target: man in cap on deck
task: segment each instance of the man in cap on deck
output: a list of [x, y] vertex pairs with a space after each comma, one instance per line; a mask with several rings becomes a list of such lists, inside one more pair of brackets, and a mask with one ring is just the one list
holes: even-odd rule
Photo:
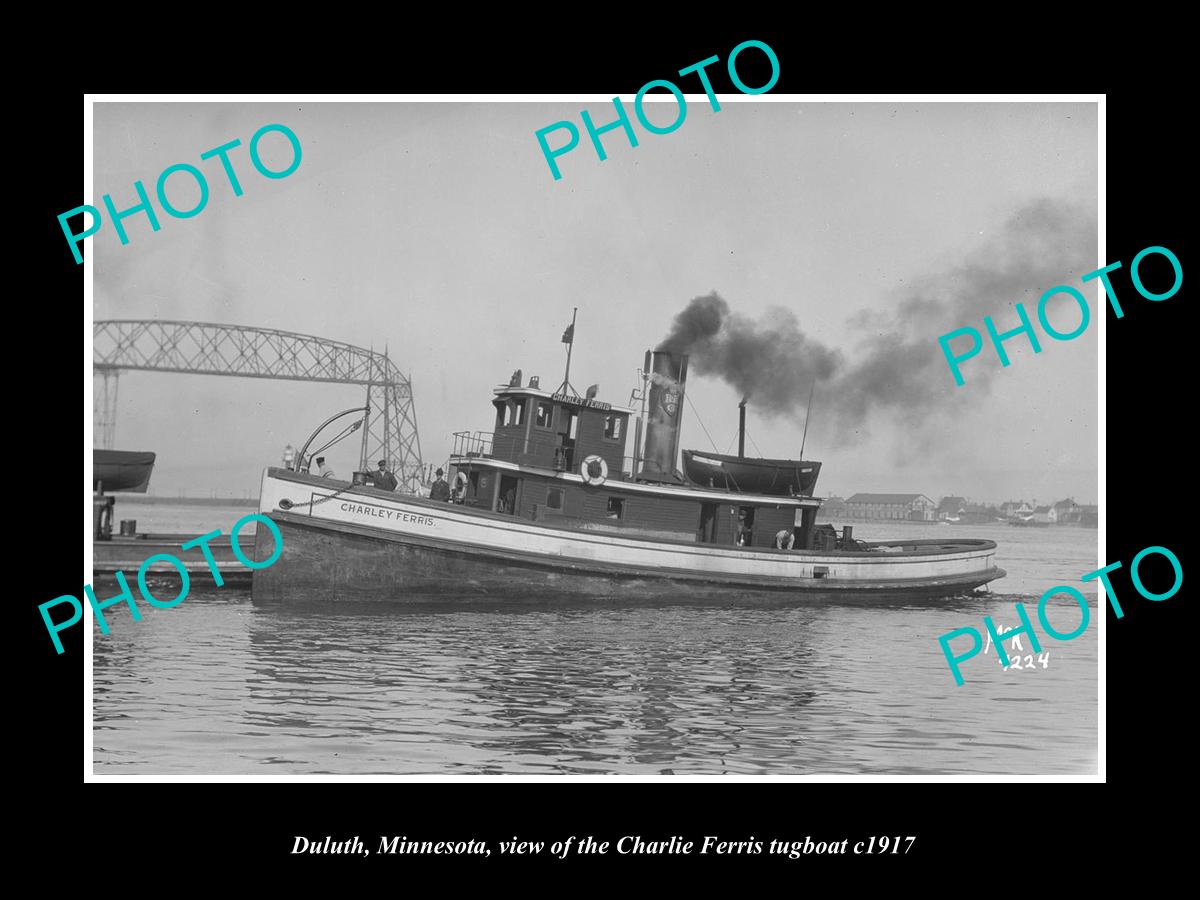
[[450, 499], [450, 487], [443, 477], [444, 473], [443, 469], [439, 467], [436, 471], [437, 478], [432, 487], [430, 495], [430, 499], [446, 502]]
[[393, 473], [388, 471], [386, 460], [382, 459], [378, 461], [378, 469], [372, 475], [375, 486], [383, 490], [390, 491], [394, 491], [398, 485], [398, 481]]

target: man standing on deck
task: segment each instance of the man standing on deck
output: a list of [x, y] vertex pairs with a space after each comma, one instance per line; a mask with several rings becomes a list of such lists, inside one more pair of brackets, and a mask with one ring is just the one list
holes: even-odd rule
[[386, 460], [378, 460], [378, 470], [373, 473], [373, 479], [375, 486], [383, 490], [390, 491], [395, 491], [398, 485], [398, 482], [394, 474], [387, 470]]
[[316, 460], [320, 476], [326, 478], [337, 478], [334, 472], [330, 467], [326, 466], [324, 457], [318, 457]]
[[430, 499], [446, 502], [450, 499], [450, 489], [449, 484], [443, 479], [444, 471], [441, 467], [436, 470], [437, 478], [431, 489]]

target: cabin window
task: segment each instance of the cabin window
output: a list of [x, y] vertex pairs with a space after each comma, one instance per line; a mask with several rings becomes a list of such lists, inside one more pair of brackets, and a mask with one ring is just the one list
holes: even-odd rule
[[547, 496], [546, 505], [548, 509], [561, 510], [563, 507], [563, 490], [555, 488], [550, 488], [547, 492]]
[[624, 507], [625, 502], [623, 498], [610, 497], [607, 501], [607, 518], [623, 519]]
[[621, 437], [621, 428], [622, 418], [617, 415], [610, 415], [605, 418], [604, 438], [616, 440]]
[[525, 418], [525, 412], [526, 402], [523, 400], [513, 402], [513, 410], [510, 424], [514, 426], [520, 426], [524, 424]]
[[552, 416], [553, 409], [550, 403], [539, 401], [536, 403], [534, 424], [540, 428], [551, 428]]
[[511, 424], [512, 414], [511, 405], [507, 403], [497, 404], [498, 414], [498, 418], [497, 427], [506, 427]]
[[570, 412], [567, 433], [569, 439], [574, 440], [577, 438], [578, 424], [579, 418], [578, 414], [574, 412]]

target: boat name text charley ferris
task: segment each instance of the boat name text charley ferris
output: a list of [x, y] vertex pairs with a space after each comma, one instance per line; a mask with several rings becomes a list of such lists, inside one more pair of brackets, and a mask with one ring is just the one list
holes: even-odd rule
[[[283, 537], [277, 525], [267, 516], [255, 513], [243, 517], [234, 524], [230, 534], [232, 551], [240, 564], [254, 571], [270, 567], [280, 558], [283, 548]], [[190, 576], [184, 563], [172, 554], [160, 553], [145, 559], [137, 573], [137, 580], [141, 596], [153, 607], [167, 609], [177, 606], [185, 600], [190, 590]], [[37, 607], [59, 655], [65, 652], [58, 633], [79, 623], [83, 615], [82, 602], [73, 595], [62, 595]], [[114, 575], [122, 590], [120, 594], [108, 600], [98, 601], [90, 584], [84, 586], [83, 590], [93, 610], [102, 633], [106, 635], [111, 631], [102, 611], [121, 602], [127, 603], [134, 621], [141, 621], [142, 616], [134, 600], [124, 572], [118, 569]], [[266, 560], [257, 562], [245, 555], [238, 541], [238, 535], [243, 526], [252, 521], [263, 523], [274, 537], [275, 550]], [[176, 569], [181, 579], [181, 589], [177, 597], [169, 601], [159, 600], [151, 594], [146, 579], [149, 568], [157, 562], [168, 563]], [[222, 586], [224, 581], [208, 543], [221, 535], [219, 528], [179, 545], [184, 550], [199, 548], [203, 554], [216, 586]], [[71, 604], [75, 609], [69, 620], [55, 624], [51, 618], [48, 609], [61, 604]]]
[[[1175, 595], [1181, 589], [1183, 576], [1181, 562], [1172, 551], [1163, 546], [1151, 546], [1142, 550], [1133, 558], [1128, 572], [1134, 587], [1141, 596], [1151, 601], [1164, 601]], [[1038, 603], [1038, 618], [1045, 632], [1052, 638], [1062, 641], [1073, 640], [1085, 632], [1090, 621], [1090, 611], [1086, 597], [1073, 586], [1058, 585], [1043, 593]], [[937, 638], [958, 687], [965, 684], [958, 665], [978, 654], [983, 647], [982, 634], [975, 628], [966, 627], [953, 630]], [[1028, 614], [1021, 602], [1015, 602], [1014, 606], [1022, 624], [1001, 634], [990, 616], [984, 616], [984, 623], [1003, 665], [1010, 666], [1010, 659], [1002, 643], [1024, 633], [1028, 636], [1034, 653], [1041, 653], [1041, 647]], [[1046, 613], [1047, 600], [1058, 594], [1069, 594], [1082, 609], [1081, 623], [1072, 632], [1059, 632], [1049, 623]], [[1155, 593], [1146, 589], [1139, 572], [1139, 567], [1145, 557], [1151, 554], [1161, 555], [1169, 561], [1174, 575], [1174, 584], [1165, 592]], [[1117, 618], [1124, 618], [1124, 613], [1108, 574], [1123, 567], [1119, 560], [1080, 577], [1084, 583], [1099, 579]], [[954, 638], [968, 634], [973, 636], [973, 648], [960, 655], [952, 655], [949, 643]]]
[[[1059, 285], [1043, 293], [1038, 302], [1037, 317], [1044, 331], [1053, 339], [1059, 341], [1070, 341], [1085, 333], [1091, 318], [1090, 310], [1085, 296], [1073, 286]], [[1173, 297], [1182, 287], [1182, 267], [1176, 255], [1170, 250], [1161, 246], [1152, 246], [1144, 249], [1133, 258], [1129, 272], [1134, 287], [1141, 296], [1152, 301], [1162, 301]], [[983, 347], [982, 336], [977, 328], [966, 326], [941, 335], [938, 342], [951, 370], [956, 386], [964, 386], [960, 363], [980, 354]], [[1009, 367], [1010, 361], [1003, 342], [1025, 333], [1035, 354], [1041, 353], [1042, 348], [1027, 312], [1021, 302], [1014, 303], [1020, 325], [1006, 332], [998, 333], [992, 317], [985, 316], [983, 322], [1002, 367]], [[1143, 260], [1152, 253], [1166, 258], [1174, 272], [1173, 286], [1161, 293], [1156, 293], [1146, 288], [1141, 278], [1139, 268]], [[1081, 313], [1081, 321], [1072, 331], [1061, 332], [1054, 329], [1047, 318], [1046, 309], [1048, 301], [1059, 295], [1069, 295], [1077, 304]], [[1124, 317], [1124, 311], [1118, 300], [1116, 291], [1108, 274], [1123, 267], [1120, 260], [1082, 276], [1082, 284], [1099, 278], [1117, 320]], [[958, 356], [951, 353], [950, 342], [960, 336], [969, 336], [974, 344]]]
[[[637, 93], [633, 104], [636, 117], [646, 132], [657, 135], [669, 134], [681, 127], [687, 116], [687, 102], [679, 88], [672, 81], [657, 79], [645, 83]], [[780, 73], [779, 60], [775, 53], [766, 43], [756, 40], [747, 40], [733, 48], [727, 61], [728, 74], [735, 87], [743, 94], [754, 95], [766, 93], [777, 83]], [[579, 143], [579, 130], [572, 121], [561, 120], [536, 131], [535, 135], [555, 181], [562, 178], [556, 159], [574, 149]], [[616, 129], [623, 129], [632, 148], [638, 147], [638, 138], [619, 97], [613, 97], [612, 102], [616, 110], [616, 120], [597, 128], [587, 110], [581, 110], [580, 115], [600, 162], [608, 158], [599, 136]], [[739, 54], [748, 48], [756, 48], [764, 53], [771, 66], [771, 77], [762, 87], [752, 88], [744, 83], [737, 72], [736, 61]], [[677, 116], [673, 123], [664, 127], [656, 126], [649, 121], [644, 110], [645, 93], [654, 88], [663, 88], [673, 93], [678, 109]], [[714, 55], [678, 71], [679, 76], [696, 73], [707, 95], [712, 111], [719, 112], [721, 108], [705, 69], [709, 65], [719, 62], [719, 56]], [[552, 152], [546, 137], [547, 133], [564, 128], [569, 134], [568, 142]]]
[[434, 526], [434, 518], [426, 516], [406, 513], [400, 511], [368, 504], [352, 503], [342, 503], [339, 508], [344, 511], [381, 518], [390, 519], [394, 517], [397, 521], [410, 522], [421, 525]]
[[[209, 200], [209, 187], [204, 175], [199, 168], [187, 163], [176, 163], [163, 170], [157, 178], [156, 191], [159, 203], [169, 216], [180, 219], [192, 218], [203, 211]], [[258, 129], [250, 139], [249, 154], [253, 167], [264, 177], [277, 180], [288, 177], [299, 167], [302, 155], [299, 139], [291, 129], [281, 124], [268, 124]], [[101, 229], [103, 222], [101, 211], [95, 206], [84, 204], [56, 217], [78, 265], [83, 261], [78, 244]], [[133, 187], [140, 202], [122, 211], [117, 210], [110, 194], [104, 194], [102, 199], [122, 246], [130, 242], [121, 220], [143, 211], [155, 233], [162, 228], [150, 199], [141, 180], [134, 180]], [[290, 164], [277, 172], [267, 168], [259, 153], [259, 141], [269, 132], [278, 132], [284, 135], [291, 146], [293, 158]], [[165, 187], [168, 177], [177, 172], [187, 172], [198, 184], [198, 198], [194, 207], [189, 210], [176, 209], [167, 199]], [[228, 153], [241, 145], [241, 139], [234, 139], [199, 155], [202, 161], [218, 156], [235, 197], [241, 197], [244, 192]], [[91, 214], [94, 224], [77, 234], [72, 232], [66, 220], [82, 213]]]

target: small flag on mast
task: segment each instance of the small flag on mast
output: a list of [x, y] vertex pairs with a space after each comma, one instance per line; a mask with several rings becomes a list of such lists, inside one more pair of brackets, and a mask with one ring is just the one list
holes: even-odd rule
[[561, 341], [562, 343], [571, 344], [573, 341], [574, 323], [571, 323], [564, 332]]

